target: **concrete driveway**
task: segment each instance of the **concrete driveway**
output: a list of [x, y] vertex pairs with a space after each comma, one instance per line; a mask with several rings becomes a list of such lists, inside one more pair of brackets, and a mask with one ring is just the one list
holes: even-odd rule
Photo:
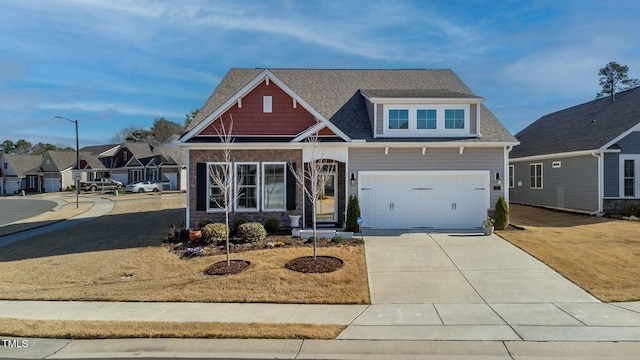
[[552, 340], [577, 341], [603, 340], [640, 341], [640, 315], [637, 303], [619, 304], [604, 304], [539, 261], [495, 235], [484, 236], [467, 233], [455, 234], [396, 231], [379, 231], [366, 235], [366, 255], [372, 304], [340, 335], [340, 339], [411, 340], [519, 340], [542, 341]]

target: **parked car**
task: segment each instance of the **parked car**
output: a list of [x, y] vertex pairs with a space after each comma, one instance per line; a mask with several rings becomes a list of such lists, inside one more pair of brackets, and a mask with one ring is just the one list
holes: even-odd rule
[[86, 191], [93, 191], [102, 190], [104, 191], [117, 189], [123, 187], [123, 183], [119, 181], [111, 179], [97, 179], [93, 181], [81, 182], [80, 186], [81, 190]]
[[156, 192], [160, 191], [157, 183], [149, 181], [139, 181], [141, 182], [137, 182], [129, 184], [125, 187], [126, 192], [136, 192], [141, 193], [150, 191], [155, 192]]

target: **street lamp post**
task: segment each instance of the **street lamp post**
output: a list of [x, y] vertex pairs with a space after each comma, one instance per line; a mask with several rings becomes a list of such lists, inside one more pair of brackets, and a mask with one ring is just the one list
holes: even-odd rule
[[[54, 118], [62, 119], [66, 120], [75, 124], [76, 140], [76, 168], [79, 172], [80, 169], [79, 154], [79, 147], [78, 124], [78, 120], [72, 120], [65, 117], [55, 115]], [[75, 181], [76, 193], [76, 207], [79, 208], [79, 202], [80, 184], [80, 180], [76, 179]]]

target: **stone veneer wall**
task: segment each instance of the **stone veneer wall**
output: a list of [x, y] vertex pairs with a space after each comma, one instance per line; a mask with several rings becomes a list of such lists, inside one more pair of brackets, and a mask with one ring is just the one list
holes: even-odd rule
[[626, 210], [625, 208], [627, 204], [632, 203], [636, 204], [640, 204], [640, 200], [634, 199], [605, 199], [603, 203], [603, 212], [606, 214], [626, 215]]
[[[221, 151], [209, 150], [191, 150], [189, 153], [189, 181], [190, 191], [188, 200], [190, 205], [190, 228], [196, 228], [199, 221], [203, 219], [209, 219], [215, 222], [219, 222], [224, 223], [224, 212], [216, 212], [212, 213], [204, 211], [198, 211], [196, 205], [197, 193], [196, 188], [196, 171], [197, 163], [210, 162], [218, 162], [222, 157]], [[259, 150], [235, 150], [231, 152], [231, 156], [232, 162], [259, 162], [262, 168], [262, 162], [283, 162], [300, 164], [302, 160], [302, 150], [281, 150], [261, 149]], [[230, 214], [230, 226], [233, 226], [233, 221], [239, 218], [247, 221], [264, 223], [268, 218], [277, 218], [280, 222], [280, 229], [289, 229], [289, 215], [302, 215], [302, 211], [303, 205], [302, 200], [303, 194], [301, 185], [297, 184], [296, 189], [296, 210], [269, 212], [260, 211], [254, 212], [239, 212]], [[260, 203], [262, 203], [262, 188], [260, 188]]]

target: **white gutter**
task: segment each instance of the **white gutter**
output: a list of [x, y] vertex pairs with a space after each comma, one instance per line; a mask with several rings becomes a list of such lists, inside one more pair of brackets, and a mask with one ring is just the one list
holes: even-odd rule
[[598, 209], [596, 212], [592, 212], [591, 215], [598, 215], [603, 213], [604, 186], [604, 177], [603, 164], [604, 158], [602, 153], [598, 151], [594, 151], [590, 154], [598, 159]]
[[[469, 148], [475, 147], [479, 148], [511, 146], [518, 145], [518, 142], [469, 142], [461, 141], [439, 142], [367, 142], [356, 140], [350, 142], [325, 142], [321, 143], [322, 147], [327, 148], [381, 148], [385, 147], [392, 148], [458, 148], [462, 146]], [[298, 142], [296, 143], [235, 143], [231, 144], [232, 149], [256, 149], [263, 150], [266, 148], [291, 149], [299, 149], [310, 146], [304, 142]], [[220, 143], [183, 143], [179, 146], [184, 149], [193, 150], [213, 150], [222, 148]]]
[[503, 190], [505, 201], [508, 207], [509, 207], [509, 190], [511, 185], [509, 182], [509, 154], [512, 150], [514, 146], [506, 146], [504, 149], [504, 159], [503, 178], [506, 180], [502, 183], [506, 185]]

